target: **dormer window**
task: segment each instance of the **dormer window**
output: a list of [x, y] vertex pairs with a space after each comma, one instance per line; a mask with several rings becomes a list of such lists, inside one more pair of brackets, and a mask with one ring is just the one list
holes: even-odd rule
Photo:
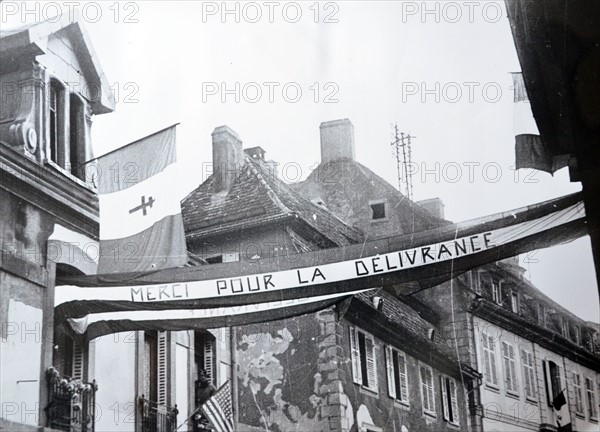
[[500, 305], [502, 304], [501, 287], [500, 282], [495, 280], [493, 281], [492, 282], [492, 299], [495, 303]]
[[369, 203], [369, 204], [371, 211], [371, 218], [373, 221], [380, 220], [384, 220], [387, 218], [385, 201], [374, 201]]
[[518, 295], [515, 291], [511, 292], [511, 311], [515, 313], [517, 313], [519, 312], [519, 308]]
[[80, 179], [85, 179], [84, 165], [86, 161], [85, 135], [86, 131], [85, 108], [87, 103], [78, 93], [69, 93], [67, 88], [59, 79], [52, 78], [49, 85], [48, 112], [49, 139], [47, 150], [47, 159], [66, 172], [75, 176]]

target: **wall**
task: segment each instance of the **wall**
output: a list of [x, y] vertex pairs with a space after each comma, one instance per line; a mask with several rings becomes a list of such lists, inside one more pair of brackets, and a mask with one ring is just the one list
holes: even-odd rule
[[[486, 376], [483, 377], [483, 383], [480, 388], [481, 394], [481, 402], [483, 406], [483, 420], [484, 430], [503, 431], [517, 431], [538, 430], [540, 422], [541, 398], [544, 394], [538, 391], [535, 398], [526, 397], [524, 388], [523, 369], [520, 353], [521, 348], [534, 353], [533, 343], [486, 321], [478, 317], [474, 317], [473, 321], [477, 356], [477, 368], [481, 373], [485, 374], [482, 346], [482, 333], [486, 333], [494, 338], [496, 358], [496, 367], [499, 386], [495, 387], [486, 383]], [[510, 344], [515, 348], [516, 371], [518, 386], [517, 394], [509, 394], [507, 390], [506, 375], [504, 368], [504, 362], [502, 354], [502, 341]]]
[[123, 332], [99, 337], [92, 341], [90, 345], [90, 380], [95, 379], [98, 385], [98, 390], [96, 394], [96, 431], [109, 431], [114, 432], [134, 431], [135, 427], [136, 342], [135, 332]]

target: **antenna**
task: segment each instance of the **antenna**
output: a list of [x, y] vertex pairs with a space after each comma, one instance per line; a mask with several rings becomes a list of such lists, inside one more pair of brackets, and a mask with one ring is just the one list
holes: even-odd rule
[[[397, 123], [392, 126], [393, 132], [393, 141], [391, 142], [393, 153], [396, 158], [398, 175], [398, 183], [400, 192], [404, 189], [405, 194], [412, 202], [413, 198], [412, 169], [412, 157], [411, 140], [417, 137], [403, 132], [399, 132]], [[411, 168], [409, 171], [409, 165]]]

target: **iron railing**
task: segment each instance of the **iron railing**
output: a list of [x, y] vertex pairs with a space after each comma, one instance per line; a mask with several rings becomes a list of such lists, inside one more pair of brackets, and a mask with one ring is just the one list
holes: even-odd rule
[[47, 419], [46, 426], [50, 428], [71, 432], [94, 432], [95, 426], [95, 396], [98, 388], [95, 379], [91, 384], [78, 379], [74, 379], [64, 376], [61, 377], [58, 371], [54, 367], [50, 367], [46, 373], [48, 392], [48, 403], [45, 409]]
[[178, 411], [176, 404], [174, 408], [146, 399], [143, 394], [139, 399], [139, 405], [141, 424], [141, 432], [175, 432], [176, 428]]

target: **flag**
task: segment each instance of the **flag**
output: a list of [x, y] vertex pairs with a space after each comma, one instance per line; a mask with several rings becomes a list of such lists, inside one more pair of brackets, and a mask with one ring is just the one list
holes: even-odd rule
[[212, 397], [205, 402], [201, 409], [204, 415], [207, 417], [213, 428], [217, 432], [234, 432], [233, 419], [233, 412], [231, 396], [231, 387], [229, 379], [225, 384], [222, 385]]
[[99, 274], [148, 271], [181, 266], [187, 262], [187, 255], [180, 203], [176, 190], [176, 157], [175, 126], [171, 126], [103, 156], [97, 159], [100, 220], [100, 256], [98, 270]]
[[522, 73], [513, 73], [514, 105], [514, 121], [515, 143], [516, 169], [531, 168], [544, 171], [552, 174], [556, 171], [568, 165], [568, 155], [555, 156], [548, 149], [548, 147], [539, 133], [536, 122], [533, 116]]
[[571, 430], [571, 421], [569, 409], [565, 395], [565, 390], [560, 391], [552, 401], [552, 405], [555, 411], [556, 420], [558, 429], [560, 431], [566, 432]]
[[566, 399], [564, 395], [564, 390], [562, 390], [554, 399], [552, 403], [555, 410], [560, 411], [562, 407], [566, 404]]
[[86, 275], [91, 275], [97, 273], [99, 251], [99, 246], [97, 241], [87, 236], [67, 228], [59, 224], [55, 224], [52, 234], [48, 237], [47, 254], [48, 260], [58, 264], [63, 264], [69, 266]]

